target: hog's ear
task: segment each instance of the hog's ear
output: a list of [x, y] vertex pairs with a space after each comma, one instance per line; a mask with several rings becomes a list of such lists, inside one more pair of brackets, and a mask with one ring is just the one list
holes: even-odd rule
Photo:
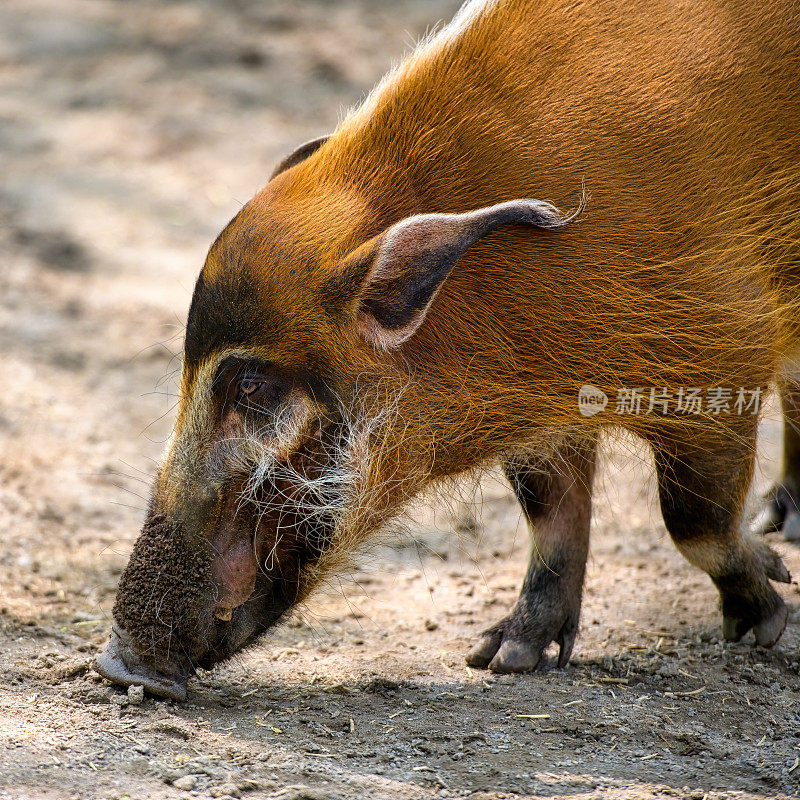
[[482, 237], [502, 226], [513, 223], [549, 230], [561, 228], [581, 212], [583, 204], [574, 212], [566, 216], [550, 203], [532, 199], [519, 199], [460, 214], [421, 214], [404, 219], [364, 244], [351, 254], [345, 262], [345, 272], [360, 280], [361, 290], [357, 302], [356, 319], [359, 332], [372, 343], [383, 349], [395, 349], [413, 335], [423, 320], [438, 291], [459, 258]]
[[306, 142], [295, 149], [292, 153], [287, 156], [275, 167], [270, 176], [269, 180], [273, 179], [278, 175], [306, 159], [319, 149], [330, 138], [330, 134]]

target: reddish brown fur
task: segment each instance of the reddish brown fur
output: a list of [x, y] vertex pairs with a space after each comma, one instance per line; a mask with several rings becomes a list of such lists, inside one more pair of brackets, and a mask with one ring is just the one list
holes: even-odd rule
[[[404, 357], [425, 366], [426, 378], [449, 393], [464, 391], [453, 380], [469, 372], [472, 398], [494, 398], [520, 364], [537, 364], [537, 387], [562, 386], [566, 408], [541, 407], [535, 386], [525, 386], [525, 397], [504, 398], [496, 415], [515, 428], [544, 412], [556, 423], [575, 420], [575, 390], [589, 378], [601, 386], [759, 384], [773, 376], [775, 337], [768, 321], [776, 306], [757, 275], [796, 267], [796, 252], [786, 253], [783, 264], [762, 263], [768, 243], [760, 234], [765, 204], [751, 202], [763, 181], [793, 188], [799, 176], [800, 94], [795, 80], [800, 40], [797, 4], [783, 3], [764, 8], [730, 3], [668, 4], [500, 3], [451, 46], [423, 46], [313, 157], [281, 176], [258, 194], [223, 236], [238, 261], [257, 271], [267, 307], [292, 310], [285, 347], [267, 354], [277, 361], [297, 359], [307, 330], [333, 361], [362, 347], [314, 316], [339, 258], [401, 218], [428, 211], [458, 212], [533, 194], [568, 209], [577, 203], [584, 182], [592, 197], [581, 222], [556, 240], [506, 228], [479, 243], [459, 262], [418, 334], [404, 346]], [[295, 284], [272, 254], [278, 249], [313, 261], [315, 273], [300, 273]], [[494, 440], [475, 447], [483, 456], [504, 449], [507, 442]], [[797, 209], [800, 192], [785, 192], [782, 211]], [[800, 225], [793, 214], [780, 234], [795, 235]], [[366, 351], [355, 358], [373, 361]]]

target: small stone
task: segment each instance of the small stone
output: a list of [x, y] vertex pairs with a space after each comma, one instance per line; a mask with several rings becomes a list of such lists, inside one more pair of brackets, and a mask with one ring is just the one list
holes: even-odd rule
[[178, 789], [185, 791], [190, 791], [194, 790], [197, 784], [197, 778], [193, 775], [186, 775], [177, 779], [173, 782], [173, 786]]
[[232, 783], [224, 783], [210, 788], [209, 792], [212, 798], [219, 798], [227, 796], [237, 798], [241, 796], [240, 788]]
[[428, 619], [424, 622], [426, 630], [431, 631], [435, 631], [438, 627], [438, 623], [432, 620]]
[[333, 796], [322, 791], [303, 786], [288, 786], [285, 790], [281, 797], [281, 800], [334, 800]]
[[168, 768], [160, 768], [160, 765], [156, 761], [152, 760], [149, 763], [150, 769], [160, 776], [161, 780], [167, 785], [171, 785], [183, 775], [179, 771]]
[[138, 705], [142, 703], [144, 698], [144, 687], [141, 685], [132, 685], [128, 687], [127, 696], [128, 703], [132, 705]]

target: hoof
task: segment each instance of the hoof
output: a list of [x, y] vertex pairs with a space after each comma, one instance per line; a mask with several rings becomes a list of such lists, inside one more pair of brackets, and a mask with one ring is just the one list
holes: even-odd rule
[[484, 633], [479, 641], [469, 652], [466, 657], [466, 663], [470, 666], [482, 669], [487, 668], [499, 649], [502, 641], [503, 634], [502, 629], [495, 630], [491, 629]]
[[724, 638], [729, 641], [739, 641], [752, 628], [756, 642], [761, 647], [770, 648], [778, 642], [786, 626], [788, 618], [788, 610], [784, 602], [776, 594], [777, 606], [768, 618], [754, 623], [752, 619], [740, 618], [729, 616], [724, 616], [722, 629]]
[[776, 582], [785, 583], [791, 583], [791, 575], [782, 560], [779, 554], [773, 550], [764, 543], [760, 542], [758, 547], [761, 562], [764, 572], [769, 579]]
[[539, 664], [550, 642], [555, 641], [559, 647], [558, 667], [565, 667], [572, 653], [578, 628], [579, 607], [544, 618], [532, 619], [529, 615], [516, 608], [514, 613], [483, 633], [480, 639], [466, 656], [466, 663], [471, 666], [499, 673], [517, 673], [534, 671]]
[[722, 629], [723, 636], [726, 641], [733, 642], [738, 642], [747, 632], [751, 626], [746, 620], [727, 616], [723, 618]]
[[786, 626], [788, 618], [788, 610], [784, 603], [782, 604], [770, 618], [755, 625], [753, 629], [757, 644], [766, 648], [770, 648], [775, 645], [780, 638]]
[[753, 529], [756, 533], [765, 534], [778, 531], [782, 532], [785, 539], [791, 542], [800, 542], [800, 500], [798, 493], [780, 484], [771, 490], [765, 499], [765, 506], [754, 522]]
[[494, 657], [488, 665], [490, 671], [501, 674], [530, 672], [536, 669], [541, 659], [542, 651], [529, 643], [519, 640], [505, 639]]

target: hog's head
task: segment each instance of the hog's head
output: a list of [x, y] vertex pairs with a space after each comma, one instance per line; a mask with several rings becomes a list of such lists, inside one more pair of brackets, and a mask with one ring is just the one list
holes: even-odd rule
[[[458, 214], [389, 212], [370, 203], [345, 180], [331, 180], [317, 156], [296, 164], [316, 149], [313, 145], [283, 164], [284, 170], [234, 218], [211, 248], [195, 289], [187, 324], [179, 409], [175, 429], [155, 481], [146, 521], [118, 588], [111, 641], [96, 663], [100, 673], [121, 684], [140, 683], [157, 695], [183, 698], [188, 676], [196, 666], [209, 667], [254, 641], [302, 599], [355, 546], [382, 525], [433, 476], [448, 469], [445, 415], [463, 420], [461, 447], [472, 422], [465, 404], [424, 381], [426, 359], [437, 359], [435, 329], [425, 342], [419, 328], [456, 261], [485, 234], [511, 222], [552, 230], [566, 222], [552, 205], [534, 200], [517, 200]], [[414, 353], [405, 346], [418, 339]]]

